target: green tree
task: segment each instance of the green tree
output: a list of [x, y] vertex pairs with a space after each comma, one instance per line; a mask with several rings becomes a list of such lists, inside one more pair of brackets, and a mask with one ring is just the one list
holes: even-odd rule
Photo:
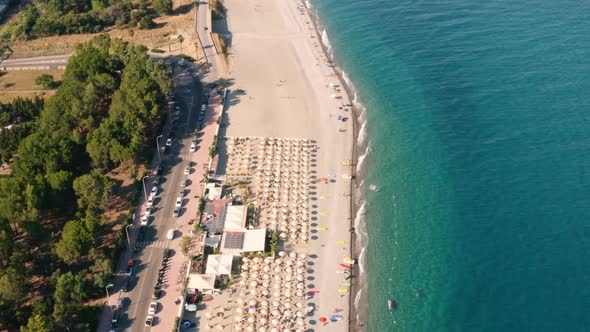
[[64, 327], [68, 330], [76, 330], [71, 327], [78, 325], [81, 319], [82, 302], [88, 298], [88, 291], [84, 276], [85, 270], [75, 275], [70, 272], [68, 272], [60, 276], [57, 282], [54, 297], [55, 304], [54, 306], [53, 317], [58, 325]]
[[97, 171], [92, 172], [81, 176], [75, 179], [73, 183], [73, 187], [77, 197], [78, 197], [78, 208], [85, 209], [97, 210], [102, 206], [106, 204], [108, 199], [108, 192], [111, 186], [111, 182], [108, 178]]
[[49, 321], [49, 317], [38, 313], [31, 316], [28, 321], [26, 326], [21, 326], [20, 332], [51, 332]]
[[55, 87], [56, 83], [53, 76], [49, 74], [41, 74], [35, 78], [35, 84], [45, 89], [52, 89]]
[[82, 256], [87, 254], [94, 241], [94, 236], [92, 232], [86, 228], [86, 226], [81, 220], [74, 220], [66, 223], [62, 232], [62, 237], [56, 246], [56, 254], [68, 264], [80, 263]]
[[151, 3], [154, 9], [159, 15], [168, 14], [172, 11], [173, 5], [173, 4], [172, 0], [155, 0]]
[[139, 26], [140, 28], [145, 30], [153, 28], [155, 26], [155, 22], [153, 20], [150, 15], [146, 15], [141, 18], [139, 22]]
[[0, 296], [3, 300], [15, 303], [21, 302], [26, 293], [26, 287], [23, 276], [18, 274], [14, 269], [8, 269], [0, 278]]

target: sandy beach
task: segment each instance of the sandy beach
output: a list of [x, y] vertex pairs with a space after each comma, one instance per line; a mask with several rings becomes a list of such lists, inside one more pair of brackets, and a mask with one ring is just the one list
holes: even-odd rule
[[[313, 178], [324, 180], [311, 184], [309, 207], [311, 212], [310, 229], [310, 241], [299, 245], [292, 250], [309, 253], [311, 259], [308, 263], [307, 290], [316, 292], [306, 301], [316, 307], [313, 316], [307, 318], [307, 325], [314, 331], [348, 331], [350, 280], [342, 264], [350, 255], [350, 179], [346, 176], [351, 174], [350, 160], [353, 148], [353, 121], [350, 106], [350, 101], [330, 64], [325, 58], [311, 21], [302, 4], [294, 1], [258, 0], [239, 1], [229, 0], [224, 2], [227, 9], [227, 27], [231, 36], [231, 49], [228, 78], [232, 83], [227, 110], [226, 136], [248, 136], [310, 139], [318, 148], [311, 156]], [[335, 322], [322, 323], [319, 317], [329, 317], [335, 313], [345, 318]], [[340, 115], [345, 121], [337, 120]]]

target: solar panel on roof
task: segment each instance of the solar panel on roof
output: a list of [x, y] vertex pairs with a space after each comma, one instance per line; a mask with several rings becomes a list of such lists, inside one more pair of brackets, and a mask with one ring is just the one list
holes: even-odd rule
[[242, 249], [244, 241], [244, 233], [242, 232], [226, 232], [225, 235], [225, 241], [224, 248], [229, 249]]

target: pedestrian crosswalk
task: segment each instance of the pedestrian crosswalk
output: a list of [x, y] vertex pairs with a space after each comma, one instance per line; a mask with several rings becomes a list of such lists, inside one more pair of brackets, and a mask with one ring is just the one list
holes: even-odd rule
[[188, 161], [191, 160], [191, 155], [189, 154], [179, 156], [177, 155], [170, 154], [166, 154], [161, 158], [165, 161], [167, 161], [181, 159], [184, 161]]
[[168, 248], [169, 246], [169, 241], [141, 241], [137, 243], [139, 247], [144, 248], [149, 248], [147, 247], [156, 248]]

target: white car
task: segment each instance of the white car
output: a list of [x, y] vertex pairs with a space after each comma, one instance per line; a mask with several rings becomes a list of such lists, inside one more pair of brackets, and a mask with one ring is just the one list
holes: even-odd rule
[[145, 325], [145, 326], [150, 327], [153, 325], [154, 317], [155, 316], [149, 316], [146, 318]]
[[175, 230], [173, 229], [169, 229], [167, 233], [167, 239], [172, 240], [174, 239], [175, 234]]
[[149, 207], [146, 207], [145, 212], [145, 216], [149, 217], [151, 213], [153, 208], [151, 206], [147, 206]]
[[154, 315], [156, 313], [158, 305], [158, 302], [154, 301], [152, 302], [151, 302], [148, 310], [148, 314], [150, 315]]
[[190, 174], [190, 167], [187, 166], [184, 171], [185, 176], [186, 175]]
[[183, 179], [181, 183], [181, 187], [186, 187], [187, 185], [187, 179]]
[[180, 213], [180, 208], [175, 208], [173, 211], [173, 217], [179, 217]]
[[196, 144], [194, 143], [192, 143], [190, 147], [190, 152], [195, 152], [196, 150]]
[[181, 207], [182, 203], [182, 198], [180, 197], [178, 197], [176, 201], [176, 205], [174, 205], [178, 208]]
[[202, 104], [201, 109], [201, 111], [206, 111], [207, 107], [207, 105], [206, 104]]
[[165, 144], [167, 145], [165, 146], [171, 146], [172, 144], [172, 140], [173, 139], [169, 138], [167, 139]]
[[148, 198], [147, 203], [147, 207], [152, 207], [154, 202], [154, 195], [150, 195]]
[[145, 215], [144, 215], [141, 220], [141, 224], [142, 226], [146, 226], [148, 223], [149, 216]]
[[157, 194], [158, 188], [158, 187], [154, 185], [151, 190], [151, 194], [155, 196]]

